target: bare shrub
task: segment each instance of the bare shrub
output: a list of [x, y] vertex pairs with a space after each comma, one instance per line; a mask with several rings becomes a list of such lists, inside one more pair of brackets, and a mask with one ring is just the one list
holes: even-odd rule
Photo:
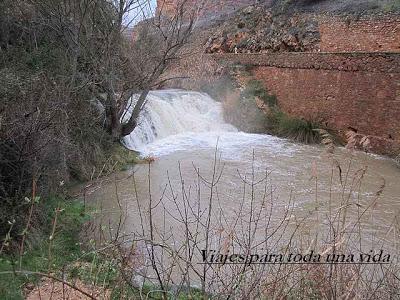
[[[342, 166], [330, 155], [332, 166], [329, 202], [321, 202], [318, 189], [319, 179], [317, 171], [311, 174], [316, 187], [310, 195], [314, 200], [313, 208], [303, 212], [297, 207], [293, 191], [287, 199], [281, 199], [274, 186], [271, 173], [266, 170], [263, 176], [255, 172], [254, 164], [247, 170], [237, 171], [243, 183], [241, 190], [236, 189], [234, 193], [242, 195], [240, 203], [235, 203], [235, 207], [227, 207], [220, 189], [225, 166], [219, 162], [217, 150], [210, 170], [201, 171], [194, 165], [195, 179], [183, 178], [180, 164], [178, 168], [178, 179], [168, 176], [166, 184], [158, 196], [151, 193], [151, 164], [148, 165], [147, 197], [137, 193], [137, 179], [135, 173], [130, 176], [136, 192], [133, 203], [118, 201], [120, 216], [111, 226], [106, 215], [92, 228], [99, 244], [93, 249], [113, 258], [120, 273], [119, 285], [124, 284], [144, 298], [150, 295], [164, 299], [185, 295], [192, 298], [211, 297], [217, 299], [256, 299], [263, 298], [284, 299], [332, 299], [336, 298], [351, 299], [392, 299], [398, 296], [399, 281], [397, 277], [399, 271], [397, 259], [398, 249], [394, 246], [398, 241], [387, 242], [372, 236], [377, 242], [373, 247], [368, 241], [374, 233], [366, 228], [368, 216], [373, 213], [374, 207], [379, 200], [385, 187], [384, 181], [377, 191], [370, 191], [370, 200], [364, 199], [361, 188], [366, 169], [351, 170], [351, 157], [349, 164]], [[368, 254], [370, 249], [384, 249], [390, 252], [392, 259], [390, 264], [379, 262], [375, 264], [346, 263], [345, 258], [350, 254]], [[307, 255], [311, 250], [324, 257], [336, 255], [337, 259], [324, 264], [312, 263], [287, 263], [277, 260], [278, 254], [302, 253]], [[267, 263], [252, 264], [248, 260], [237, 263], [224, 262], [223, 255], [238, 254], [254, 257], [260, 253], [275, 254]], [[125, 205], [136, 211], [137, 221], [135, 231], [127, 232], [123, 225], [126, 220]], [[397, 232], [398, 226], [395, 218], [385, 230], [389, 232]], [[209, 259], [212, 254], [218, 255], [214, 261], [209, 264]], [[202, 253], [208, 253], [207, 262], [203, 261]], [[114, 189], [119, 200], [117, 185], [116, 181]]]
[[[32, 182], [36, 182], [37, 194], [44, 199], [51, 194], [64, 192], [59, 182], [67, 183], [72, 179], [82, 180], [95, 178], [114, 169], [118, 162], [114, 157], [121, 138], [134, 130], [140, 112], [145, 106], [148, 92], [166, 80], [159, 77], [177, 57], [177, 51], [188, 41], [194, 22], [194, 12], [184, 17], [186, 0], [176, 8], [176, 12], [166, 19], [162, 14], [141, 23], [138, 39], [135, 43], [124, 35], [126, 16], [133, 11], [138, 11], [131, 22], [137, 22], [148, 1], [136, 0], [107, 1], [99, 0], [63, 0], [13, 1], [7, 0], [0, 3], [0, 196], [1, 203], [0, 224], [0, 235], [2, 239], [8, 233], [18, 240], [25, 226], [24, 220], [29, 212], [31, 204], [23, 199], [30, 196], [33, 186]], [[134, 93], [141, 94], [136, 102], [131, 98]], [[40, 213], [40, 209], [35, 209], [34, 219]], [[10, 233], [8, 222], [14, 223]], [[130, 109], [131, 115], [127, 117], [126, 112]], [[42, 222], [39, 217], [35, 224]]]

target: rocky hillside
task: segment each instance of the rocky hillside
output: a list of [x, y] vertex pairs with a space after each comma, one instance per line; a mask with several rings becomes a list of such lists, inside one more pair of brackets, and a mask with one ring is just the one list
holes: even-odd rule
[[171, 15], [176, 11], [176, 7], [182, 3], [186, 4], [188, 8], [202, 9], [201, 18], [205, 19], [231, 13], [237, 10], [250, 5], [259, 5], [273, 10], [277, 13], [312, 12], [320, 13], [322, 12], [345, 13], [351, 13], [355, 14], [368, 12], [369, 13], [396, 11], [400, 10], [400, 2], [397, 0], [221, 0], [217, 1], [211, 0], [157, 0], [157, 14]]
[[317, 22], [310, 18], [284, 14], [274, 15], [273, 11], [263, 6], [250, 6], [238, 12], [233, 18], [225, 20], [216, 31], [214, 35], [209, 38], [206, 49], [207, 53], [232, 52], [240, 53], [255, 52], [273, 52], [284, 51], [295, 52], [312, 51], [317, 50], [317, 46], [320, 40], [320, 36]]
[[[266, 5], [278, 12], [284, 12], [288, 13], [299, 12], [314, 12], [319, 13], [323, 12], [340, 13], [362, 14], [365, 13], [373, 14], [379, 12], [398, 11], [400, 8], [400, 2], [397, 0], [275, 0]], [[262, 3], [265, 1], [260, 1], [258, 2]]]
[[211, 21], [209, 18], [209, 26], [213, 21], [214, 34], [209, 37], [206, 46], [206, 53], [247, 53], [280, 52], [310, 52], [321, 51], [320, 45], [321, 39], [321, 25], [323, 16], [340, 16], [340, 20], [345, 20], [348, 26], [362, 18], [379, 18], [383, 15], [392, 14], [397, 14], [400, 8], [400, 1], [358, 1], [344, 0], [338, 1], [316, 0], [307, 0], [291, 1], [282, 1], [262, 2], [239, 9], [233, 14], [227, 14]]
[[[184, 2], [188, 11], [196, 10], [198, 14], [197, 28], [202, 31], [210, 29], [211, 33], [205, 43], [205, 53], [247, 53], [280, 52], [306, 52], [327, 51], [320, 47], [321, 37], [321, 29], [320, 24], [324, 22], [320, 17], [324, 15], [339, 16], [341, 20], [345, 20], [349, 24], [366, 16], [379, 19], [382, 14], [400, 14], [400, 0], [394, 0], [254, 0], [227, 0], [215, 1], [205, 0], [201, 1], [185, 0]], [[172, 15], [176, 12], [176, 7], [180, 5], [181, 0], [157, 0], [157, 14]]]

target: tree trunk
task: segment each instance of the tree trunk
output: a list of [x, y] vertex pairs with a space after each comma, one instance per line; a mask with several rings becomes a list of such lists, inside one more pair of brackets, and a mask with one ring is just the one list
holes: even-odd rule
[[115, 97], [112, 92], [108, 92], [107, 95], [107, 99], [105, 108], [106, 118], [106, 127], [109, 133], [115, 141], [119, 141], [119, 140], [121, 136], [121, 128], [122, 128], [120, 119], [115, 105], [115, 101], [114, 97]]
[[127, 123], [126, 123], [122, 125], [121, 136], [119, 137], [123, 137], [128, 135], [134, 130], [137, 125], [137, 120], [144, 106], [147, 96], [149, 93], [149, 89], [146, 89], [141, 93], [137, 102]]

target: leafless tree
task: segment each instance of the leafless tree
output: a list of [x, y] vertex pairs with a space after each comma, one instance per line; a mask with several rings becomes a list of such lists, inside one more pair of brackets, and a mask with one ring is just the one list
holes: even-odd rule
[[[56, 1], [42, 0], [34, 1], [26, 0], [20, 2], [19, 6], [28, 6], [24, 10], [37, 15], [34, 25], [51, 33], [64, 47], [69, 66], [68, 82], [70, 91], [83, 90], [89, 90], [88, 98], [94, 99], [102, 104], [105, 114], [104, 126], [116, 141], [122, 137], [131, 133], [136, 126], [140, 111], [144, 108], [149, 91], [155, 88], [167, 79], [160, 80], [160, 76], [164, 73], [171, 64], [179, 58], [178, 52], [187, 43], [192, 32], [198, 11], [191, 6], [188, 0], [183, 0], [175, 7], [173, 12], [164, 13], [163, 7], [158, 8], [158, 14], [151, 18], [142, 20], [152, 8], [149, 0], [73, 0], [60, 0]], [[133, 37], [125, 34], [129, 26], [134, 26]], [[130, 101], [135, 93], [139, 95], [137, 101]], [[130, 109], [130, 116], [127, 115], [127, 109]]]
[[[43, 187], [57, 188], [60, 181], [69, 179], [70, 175], [89, 179], [93, 167], [104, 162], [109, 154], [105, 151], [113, 147], [112, 143], [127, 135], [135, 128], [140, 112], [145, 106], [149, 91], [162, 84], [165, 79], [159, 78], [179, 56], [178, 51], [188, 42], [197, 13], [192, 7], [188, 10], [187, 0], [180, 2], [173, 12], [163, 13], [163, 7], [158, 9], [158, 14], [149, 19], [142, 20], [146, 12], [152, 9], [148, 0], [5, 0], [0, 3], [0, 197], [6, 206], [0, 216], [4, 229], [2, 233], [6, 234], [10, 210], [23, 217], [30, 207], [20, 199], [31, 194], [33, 180], [38, 182], [38, 194], [45, 195]], [[125, 33], [135, 24], [133, 38]], [[18, 231], [20, 227], [15, 225], [13, 230]]]
[[[137, 125], [138, 118], [146, 103], [147, 96], [150, 90], [155, 88], [167, 79], [160, 80], [161, 75], [165, 72], [170, 65], [178, 59], [178, 52], [188, 41], [194, 26], [197, 11], [192, 9], [188, 10], [187, 0], [180, 2], [172, 14], [164, 14], [160, 7], [157, 16], [142, 21], [135, 26], [133, 41], [120, 41], [124, 38], [121, 34], [125, 27], [124, 21], [128, 12], [144, 10], [147, 1], [133, 0], [120, 0], [113, 3], [117, 16], [117, 22], [110, 24], [110, 30], [105, 33], [98, 33], [101, 37], [101, 51], [102, 55], [94, 69], [95, 77], [93, 89], [97, 94], [96, 98], [104, 105], [106, 116], [106, 127], [116, 140], [131, 133]], [[138, 94], [136, 101], [131, 101], [133, 94]], [[134, 23], [138, 20], [130, 19], [129, 23]], [[129, 109], [130, 116], [126, 115]], [[136, 17], [143, 15], [139, 13]]]

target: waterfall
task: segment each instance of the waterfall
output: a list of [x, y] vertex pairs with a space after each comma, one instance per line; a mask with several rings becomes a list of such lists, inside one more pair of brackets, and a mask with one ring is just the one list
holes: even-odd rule
[[[149, 92], [146, 105], [139, 118], [138, 125], [132, 133], [124, 138], [124, 143], [129, 149], [136, 150], [141, 152], [145, 151], [147, 145], [174, 135], [195, 133], [214, 132], [222, 132], [237, 131], [233, 126], [224, 122], [222, 114], [222, 105], [214, 100], [206, 94], [197, 92], [180, 90], [162, 90]], [[125, 120], [129, 118], [134, 105], [131, 105], [125, 116]], [[138, 96], [134, 96], [131, 101], [134, 104]]]

